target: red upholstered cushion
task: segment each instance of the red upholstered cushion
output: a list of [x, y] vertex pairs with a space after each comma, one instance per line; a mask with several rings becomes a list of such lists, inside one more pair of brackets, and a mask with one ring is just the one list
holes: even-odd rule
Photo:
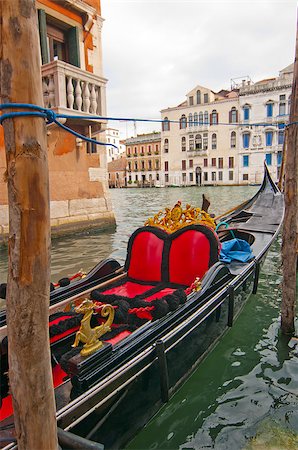
[[173, 288], [165, 288], [161, 290], [150, 296], [146, 298], [145, 297], [145, 301], [151, 301], [155, 299], [158, 299], [162, 297], [173, 293], [175, 289]]
[[131, 248], [130, 255], [130, 259], [128, 271], [128, 275], [129, 277], [137, 280], [158, 282], [161, 281], [161, 272], [162, 258], [164, 246], [164, 240], [149, 231], [142, 231], [134, 237]]
[[187, 230], [172, 240], [169, 256], [169, 282], [185, 285], [190, 285], [196, 277], [202, 277], [209, 268], [210, 248], [209, 240], [202, 232], [195, 230]]
[[136, 283], [128, 281], [128, 282], [102, 292], [100, 292], [104, 295], [114, 294], [117, 295], [132, 298], [136, 296], [136, 295], [140, 295], [144, 293], [145, 291], [149, 290], [154, 286], [150, 285], [143, 285]]

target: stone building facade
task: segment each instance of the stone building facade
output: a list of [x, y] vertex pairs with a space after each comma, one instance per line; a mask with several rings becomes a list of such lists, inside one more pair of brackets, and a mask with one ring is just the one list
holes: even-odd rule
[[[102, 141], [102, 131], [106, 126], [106, 122], [89, 119], [93, 114], [106, 116], [106, 87], [107, 79], [103, 77], [101, 36], [103, 20], [101, 16], [100, 0], [66, 0], [59, 2], [48, 0], [37, 0], [36, 4], [41, 48], [41, 70], [44, 105], [59, 113], [84, 116], [85, 120], [70, 117], [64, 124], [85, 136]], [[53, 232], [68, 232], [92, 226], [110, 226], [116, 224], [108, 189], [107, 159], [105, 146], [98, 146], [84, 141], [71, 135], [54, 124], [47, 126], [49, 171], [50, 175], [51, 224]], [[8, 232], [8, 206], [7, 189], [3, 175], [6, 168], [5, 153], [2, 126], [0, 128], [0, 238], [5, 238]]]
[[161, 135], [158, 131], [153, 133], [143, 134], [125, 140], [124, 143], [126, 147], [127, 169], [127, 187], [147, 187], [160, 186], [161, 154]]
[[238, 179], [237, 154], [237, 128], [239, 117], [238, 91], [221, 91], [217, 94], [211, 90], [201, 86], [197, 86], [186, 95], [186, 101], [174, 108], [168, 108], [161, 111], [162, 118], [165, 122], [162, 125], [161, 141], [162, 185], [167, 186], [175, 185], [182, 186], [217, 184], [236, 184]]
[[280, 71], [278, 77], [253, 83], [247, 79], [229, 90], [222, 90], [216, 93], [206, 87], [198, 86], [188, 93], [184, 102], [174, 107], [161, 110], [162, 125], [161, 140], [161, 182], [162, 186], [219, 185], [259, 184], [263, 176], [263, 163], [266, 162], [274, 179], [278, 180], [282, 158], [285, 126], [289, 119], [290, 103], [293, 75], [293, 64]]
[[118, 129], [112, 128], [110, 128], [110, 127], [106, 129], [105, 134], [107, 146], [106, 145], [107, 159], [108, 163], [117, 159], [121, 157], [121, 156], [125, 156], [125, 145], [123, 144], [123, 140], [120, 139], [120, 133]]
[[112, 161], [108, 163], [109, 185], [110, 188], [122, 188], [127, 187], [127, 163], [126, 156], [121, 155], [119, 158]]
[[[292, 88], [293, 76], [293, 64], [280, 71], [279, 77], [259, 81], [253, 84], [243, 83], [239, 90], [239, 105], [240, 115], [239, 140], [239, 183], [260, 183], [263, 176], [263, 163], [265, 160], [274, 179], [278, 181], [282, 158], [285, 128], [285, 124], [289, 121], [290, 107], [290, 100]], [[248, 124], [262, 124], [258, 126], [252, 126]]]

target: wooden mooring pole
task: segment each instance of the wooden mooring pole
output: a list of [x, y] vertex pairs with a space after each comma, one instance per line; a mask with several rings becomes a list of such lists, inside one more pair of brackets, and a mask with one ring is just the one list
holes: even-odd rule
[[[8, 275], [7, 312], [9, 358], [9, 380], [13, 401], [14, 415], [19, 450], [56, 450], [58, 446], [54, 396], [50, 358], [48, 323], [50, 271], [49, 177], [47, 156], [46, 129], [44, 119], [33, 117], [20, 117], [3, 121], [5, 139], [9, 209], [9, 252]], [[40, 65], [40, 55], [35, 0], [0, 0], [0, 84], [1, 103], [13, 102], [43, 105]]]
[[291, 107], [289, 123], [287, 134], [286, 156], [284, 170], [285, 174], [284, 183], [285, 211], [282, 239], [282, 268], [283, 272], [282, 291], [281, 320], [281, 329], [283, 334], [294, 334], [295, 328], [296, 292], [296, 276], [298, 241], [298, 179], [298, 167], [297, 163], [298, 143], [298, 26], [296, 32], [296, 45], [293, 82], [291, 100]]

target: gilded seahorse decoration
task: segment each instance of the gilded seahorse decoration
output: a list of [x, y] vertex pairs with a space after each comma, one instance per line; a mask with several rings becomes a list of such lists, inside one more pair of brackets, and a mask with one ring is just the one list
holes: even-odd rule
[[114, 309], [111, 305], [107, 304], [104, 305], [101, 310], [101, 316], [105, 317], [109, 316], [106, 322], [92, 329], [90, 323], [92, 315], [96, 305], [89, 299], [85, 299], [79, 306], [75, 308], [76, 313], [84, 314], [83, 320], [82, 318], [80, 329], [76, 333], [75, 341], [72, 347], [77, 347], [81, 341], [84, 345], [80, 353], [83, 356], [88, 356], [95, 352], [103, 346], [103, 342], [98, 339], [111, 330], [111, 326], [113, 322], [114, 318]]

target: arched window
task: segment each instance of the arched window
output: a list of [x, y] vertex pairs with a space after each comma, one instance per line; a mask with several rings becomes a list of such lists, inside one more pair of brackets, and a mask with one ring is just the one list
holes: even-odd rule
[[181, 139], [181, 149], [182, 151], [186, 151], [186, 138], [183, 136]]
[[169, 149], [169, 143], [168, 139], [165, 139], [164, 142], [164, 152], [167, 153], [168, 153]]
[[202, 148], [202, 138], [201, 134], [197, 134], [195, 137], [195, 149], [197, 150], [201, 150]]
[[197, 90], [196, 95], [196, 100], [197, 104], [201, 104], [201, 91], [199, 90]]
[[210, 124], [209, 123], [208, 111], [205, 111], [204, 114], [204, 124], [206, 125]]
[[236, 132], [234, 131], [231, 132], [231, 137], [230, 144], [231, 148], [236, 148]]
[[180, 119], [180, 129], [185, 129], [187, 126], [187, 120], [185, 115], [183, 114]]
[[210, 124], [213, 125], [219, 124], [218, 123], [218, 114], [216, 110], [213, 110], [211, 114], [210, 120]]
[[266, 103], [266, 117], [273, 117], [273, 101], [271, 100]]
[[165, 131], [169, 131], [170, 129], [170, 123], [168, 117], [165, 117], [162, 123], [162, 130]]
[[199, 114], [199, 125], [203, 125], [203, 114], [201, 111]]
[[237, 123], [238, 121], [238, 112], [236, 108], [237, 107], [232, 107], [229, 113], [229, 123]]
[[212, 135], [212, 148], [213, 150], [217, 148], [217, 136], [214, 132]]
[[197, 126], [198, 124], [198, 115], [195, 111], [194, 116], [194, 123], [193, 121], [194, 126]]
[[193, 125], [193, 118], [191, 113], [190, 112], [188, 120], [189, 126], [190, 127], [194, 126]]

